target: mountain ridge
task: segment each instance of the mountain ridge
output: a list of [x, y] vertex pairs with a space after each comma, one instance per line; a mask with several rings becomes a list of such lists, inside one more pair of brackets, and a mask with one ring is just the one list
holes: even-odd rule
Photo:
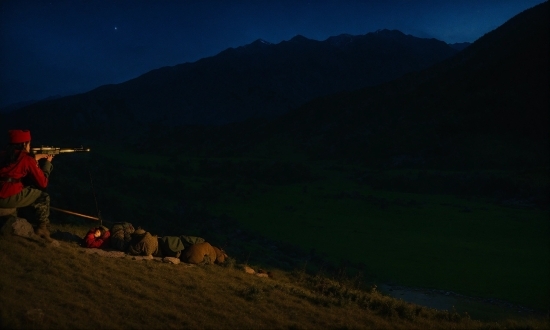
[[[298, 36], [276, 44], [267, 44], [257, 41], [241, 47], [227, 49], [214, 56], [201, 59], [195, 62], [155, 69], [121, 84], [101, 86], [89, 92], [63, 98], [54, 102], [41, 102], [18, 110], [21, 114], [14, 115], [12, 120], [44, 111], [75, 118], [77, 125], [82, 125], [115, 112], [128, 116], [138, 123], [191, 124], [218, 125], [258, 117], [272, 118], [299, 106], [315, 97], [376, 84], [394, 79], [406, 73], [425, 68], [458, 52], [445, 43], [434, 39], [424, 39], [389, 31], [383, 34], [371, 33], [353, 38], [354, 42], [341, 47], [332, 46], [330, 41], [317, 41]], [[79, 117], [87, 119], [82, 122]]]
[[[390, 82], [349, 92], [344, 92], [314, 99], [301, 107], [268, 123], [251, 122], [247, 125], [223, 128], [219, 133], [208, 131], [208, 143], [200, 143], [200, 136], [192, 139], [198, 146], [192, 150], [220, 150], [227, 154], [231, 152], [252, 152], [263, 141], [282, 139], [292, 148], [301, 150], [312, 157], [363, 161], [381, 166], [392, 166], [398, 158], [408, 160], [396, 162], [402, 166], [473, 167], [477, 168], [547, 166], [549, 162], [547, 150], [548, 144], [548, 24], [545, 19], [548, 9], [547, 2], [521, 13], [454, 56], [420, 72], [409, 74]], [[184, 142], [191, 138], [182, 133], [176, 133]], [[220, 135], [218, 147], [213, 147], [215, 138], [216, 133]]]

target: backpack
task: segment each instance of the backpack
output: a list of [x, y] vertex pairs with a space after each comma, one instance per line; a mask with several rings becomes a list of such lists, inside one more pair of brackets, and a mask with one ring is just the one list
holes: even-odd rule
[[178, 258], [181, 255], [181, 251], [188, 247], [197, 243], [201, 243], [205, 241], [204, 238], [193, 236], [187, 236], [183, 235], [178, 237], [176, 236], [168, 236], [162, 237], [158, 239], [159, 247], [164, 255], [165, 256]]
[[132, 237], [131, 235], [135, 230], [132, 224], [128, 222], [118, 222], [114, 223], [111, 229], [110, 243], [112, 248], [122, 251], [126, 251], [129, 245], [130, 241]]
[[205, 239], [201, 237], [193, 236], [192, 236], [183, 235], [179, 236], [183, 244], [186, 248], [191, 246], [192, 245], [205, 242]]

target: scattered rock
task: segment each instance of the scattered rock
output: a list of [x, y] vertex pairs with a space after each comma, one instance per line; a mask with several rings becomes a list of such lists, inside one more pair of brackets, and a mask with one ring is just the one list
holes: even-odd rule
[[152, 260], [155, 258], [151, 255], [146, 255], [148, 256], [133, 256], [132, 259], [135, 260]]
[[83, 252], [87, 254], [96, 254], [100, 256], [106, 257], [117, 258], [122, 258], [126, 256], [125, 252], [119, 251], [109, 251], [101, 249], [87, 248], [83, 248]]
[[181, 263], [180, 259], [172, 257], [163, 257], [165, 258], [158, 257], [154, 257], [150, 255], [148, 256], [133, 256], [129, 255], [122, 251], [114, 250], [108, 250], [92, 248], [82, 248], [81, 252], [88, 254], [93, 254], [104, 257], [117, 258], [122, 258], [129, 257], [133, 260], [153, 260], [158, 262], [162, 262], [174, 264], [182, 264], [188, 266], [194, 266]]
[[180, 259], [172, 257], [165, 257], [161, 260], [166, 263], [179, 264], [181, 262]]
[[32, 226], [26, 219], [11, 216], [3, 225], [1, 230], [2, 234], [7, 235], [14, 235], [34, 239], [32, 240], [37, 240], [40, 238], [34, 234], [34, 230]]
[[46, 246], [53, 247], [59, 247], [60, 245], [59, 241], [53, 240], [50, 242], [45, 241], [34, 233], [34, 228], [26, 219], [20, 218], [14, 216], [10, 216], [4, 223], [0, 231], [2, 234], [7, 236], [11, 235], [18, 236], [30, 239], [39, 242], [46, 243]]
[[52, 247], [60, 247], [61, 245], [59, 241], [51, 239], [53, 240], [47, 244], [47, 246]]
[[[266, 271], [262, 269], [258, 269], [257, 274], [257, 275], [260, 274], [264, 274], [268, 276], [266, 277], [272, 278], [273, 276], [272, 277], [272, 272]], [[264, 277], [266, 276], [262, 276], [260, 277]]]
[[266, 278], [271, 278], [273, 277], [271, 272], [266, 271], [262, 269], [258, 269], [257, 273], [253, 268], [252, 268], [248, 266], [243, 266], [243, 271], [244, 269], [245, 273], [255, 275], [259, 277]]

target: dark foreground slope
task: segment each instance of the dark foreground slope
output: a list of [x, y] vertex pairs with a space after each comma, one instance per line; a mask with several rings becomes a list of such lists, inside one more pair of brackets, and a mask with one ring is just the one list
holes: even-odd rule
[[[273, 270], [274, 278], [262, 278], [243, 272], [242, 265], [228, 264], [224, 267], [176, 265], [149, 260], [136, 261], [129, 258], [108, 258], [85, 253], [76, 243], [64, 242], [58, 247], [52, 247], [19, 237], [0, 236], [0, 248], [2, 252], [2, 270], [0, 274], [0, 328], [5, 329], [199, 329], [285, 329], [290, 328], [341, 329], [478, 329], [543, 328], [548, 324], [543, 320], [503, 320], [498, 323], [473, 320], [465, 313], [435, 310], [384, 296], [375, 290], [359, 290], [354, 284], [318, 276], [311, 276], [299, 271], [292, 273]], [[83, 236], [87, 227], [64, 226], [57, 229]]]
[[227, 126], [220, 130], [184, 129], [179, 132], [181, 145], [188, 149], [194, 147], [195, 152], [232, 154], [256, 152], [269, 143], [272, 148], [300, 150], [315, 158], [355, 160], [378, 166], [401, 166], [455, 168], [519, 168], [533, 166], [548, 166], [549, 123], [548, 74], [548, 3], [546, 2], [518, 15], [450, 59], [419, 73], [413, 73], [390, 83], [317, 99], [271, 122], [249, 122], [245, 125]]

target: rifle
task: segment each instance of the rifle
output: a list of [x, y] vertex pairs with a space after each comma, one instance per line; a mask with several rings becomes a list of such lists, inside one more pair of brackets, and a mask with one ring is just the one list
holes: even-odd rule
[[40, 146], [42, 147], [31, 148], [32, 152], [36, 154], [57, 155], [63, 153], [84, 152], [89, 152], [91, 148], [83, 148], [82, 146], [79, 148], [62, 148], [46, 146]]

